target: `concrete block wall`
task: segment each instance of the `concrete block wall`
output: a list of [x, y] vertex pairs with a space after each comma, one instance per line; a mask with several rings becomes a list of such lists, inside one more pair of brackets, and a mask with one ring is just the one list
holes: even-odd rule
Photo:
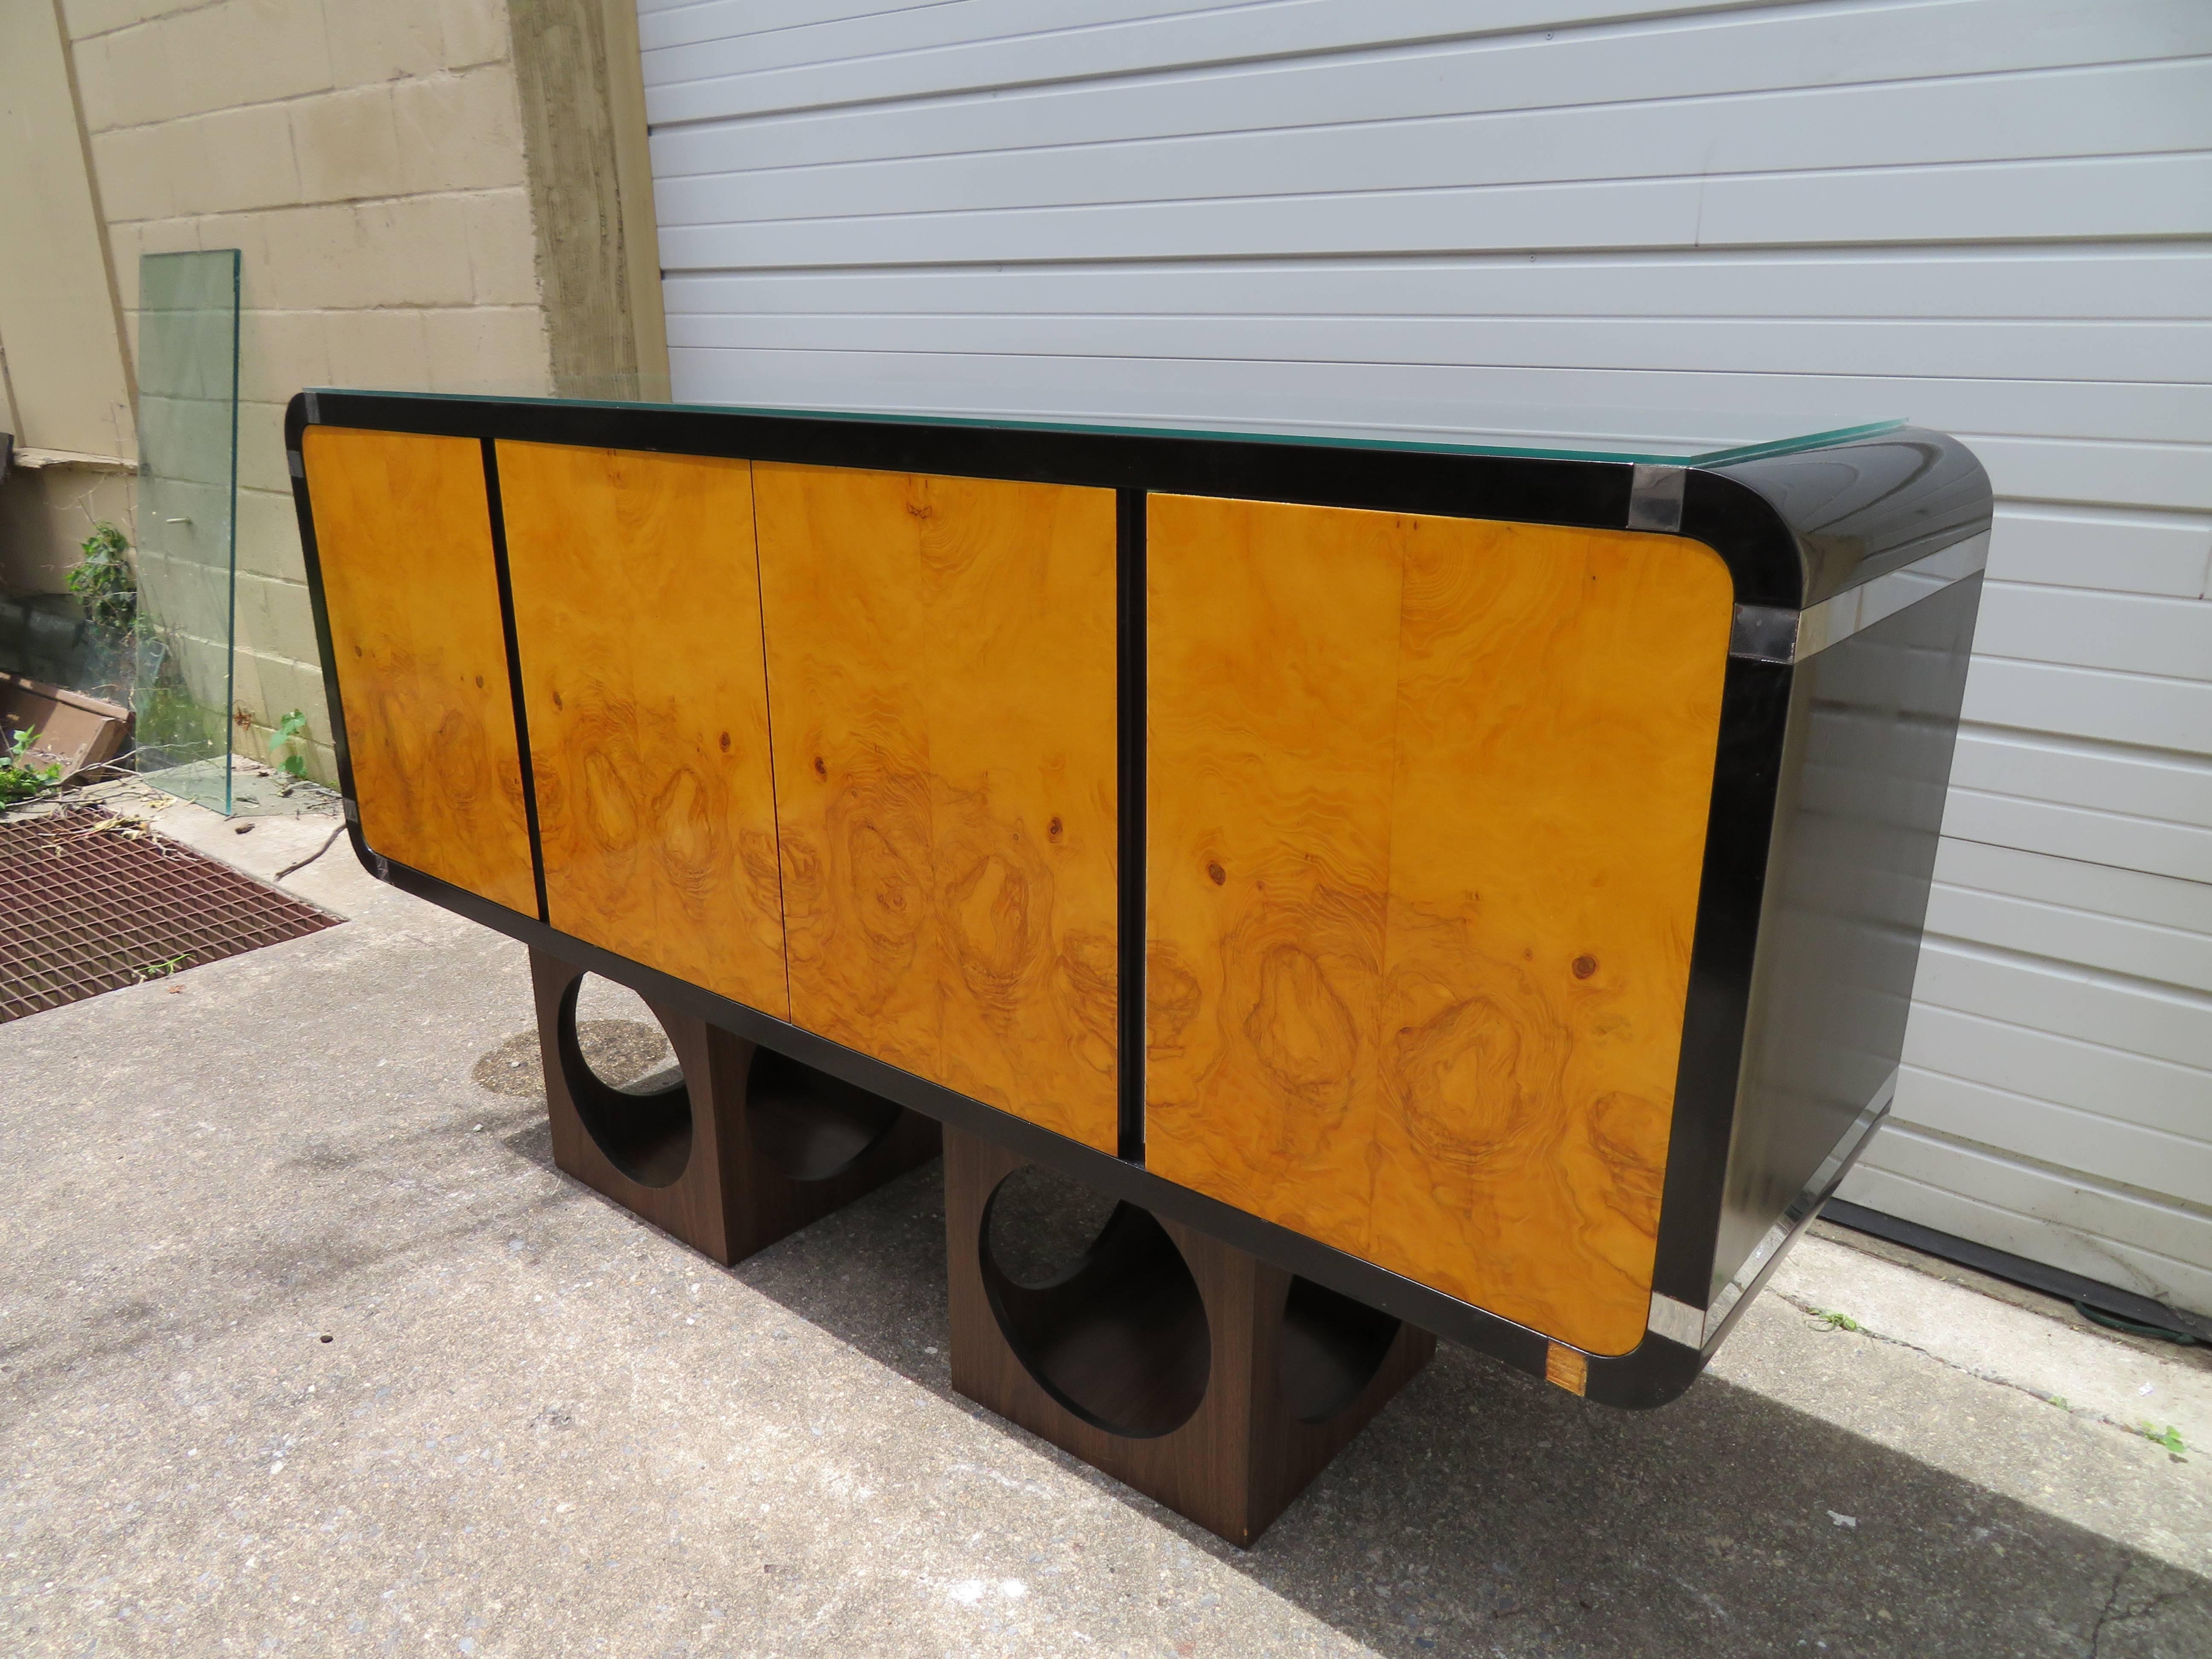
[[327, 720], [282, 438], [283, 405], [302, 386], [346, 383], [403, 389], [543, 392], [550, 389], [551, 357], [507, 5], [489, 0], [63, 0], [78, 97], [135, 361], [141, 253], [237, 247], [242, 253], [236, 700], [253, 730], [236, 734], [241, 753], [264, 752], [272, 725], [294, 707], [308, 713], [312, 769], [332, 776]]
[[[0, 483], [0, 598], [60, 592], [86, 538], [101, 518], [130, 523], [132, 498], [130, 474], [136, 451], [133, 390], [103, 230], [95, 205], [61, 19], [51, 3], [0, 4], [0, 132], [5, 132], [4, 161], [0, 161], [0, 430], [11, 434], [16, 463]], [[0, 668], [21, 668], [17, 659], [0, 654]]]
[[[31, 469], [20, 462], [0, 491], [0, 597], [61, 592], [65, 589], [68, 573], [81, 558], [81, 544], [100, 521], [131, 524], [136, 499], [135, 477], [118, 465], [54, 465]], [[0, 656], [0, 670], [16, 666]]]

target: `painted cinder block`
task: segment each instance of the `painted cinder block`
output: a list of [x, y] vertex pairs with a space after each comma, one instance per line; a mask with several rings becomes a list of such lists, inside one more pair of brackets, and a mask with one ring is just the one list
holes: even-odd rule
[[446, 66], [456, 70], [507, 59], [509, 56], [507, 13], [502, 0], [434, 0], [441, 20]]
[[398, 82], [391, 89], [399, 149], [401, 189], [407, 193], [518, 186], [526, 181], [514, 72], [501, 63], [457, 74]]
[[504, 308], [482, 307], [422, 313], [430, 366], [428, 384], [432, 390], [450, 392], [495, 391], [509, 395], [541, 395], [550, 389], [550, 351], [543, 312], [533, 305]]
[[276, 493], [289, 489], [289, 474], [283, 442], [283, 404], [241, 398], [237, 409], [238, 449], [237, 453], [238, 479], [240, 489]]
[[330, 58], [334, 81], [341, 87], [366, 85], [435, 73], [446, 65], [444, 32], [436, 0], [377, 0], [377, 3], [338, 5], [326, 10]]
[[218, 214], [290, 205], [303, 198], [291, 120], [287, 106], [270, 104], [210, 112], [152, 130], [164, 149], [162, 162], [170, 171], [176, 211], [185, 214]]
[[404, 194], [391, 88], [381, 85], [336, 92], [294, 102], [289, 106], [302, 198], [317, 202], [336, 202]]
[[[331, 380], [324, 314], [313, 310], [283, 310], [248, 306], [240, 314], [240, 397], [257, 404], [283, 404], [302, 387], [328, 384]], [[281, 419], [273, 431], [279, 462], [282, 465]]]
[[287, 503], [264, 491], [241, 489], [237, 502], [238, 560], [240, 574], [253, 574], [304, 580], [305, 563], [297, 535], [296, 519]]
[[429, 373], [429, 359], [424, 335], [422, 313], [411, 307], [335, 311], [325, 317], [325, 337], [332, 377], [340, 385], [397, 386], [426, 384]]
[[250, 222], [234, 217], [219, 228], [230, 229], [242, 250], [241, 295], [243, 305], [293, 309], [325, 309], [379, 304], [383, 290], [367, 267], [369, 258], [354, 210], [349, 206], [319, 204], [250, 216]]
[[165, 40], [179, 24], [167, 22], [158, 27], [143, 27], [106, 37], [75, 52], [84, 100], [84, 118], [89, 132], [161, 122], [188, 113], [195, 107], [191, 92], [167, 52]]
[[92, 134], [89, 142], [94, 167], [102, 185], [102, 205], [111, 221], [143, 221], [174, 216], [177, 213], [175, 184], [168, 162], [168, 151], [175, 135], [164, 124], [115, 129]]
[[466, 199], [467, 238], [472, 282], [472, 297], [478, 306], [538, 306], [541, 298], [530, 200], [526, 191], [519, 188], [475, 194]]
[[64, 0], [63, 16], [71, 37], [80, 40], [122, 29], [144, 21], [191, 9], [197, 0]]
[[310, 601], [305, 582], [253, 574], [241, 574], [236, 586], [236, 610], [240, 635], [256, 642], [252, 648], [261, 656], [297, 662], [303, 645], [311, 661], [314, 638]]
[[271, 724], [286, 711], [297, 708], [308, 714], [310, 736], [327, 741], [329, 721], [319, 670], [313, 660], [301, 661], [266, 652], [252, 653], [261, 698], [258, 708], [266, 712]]
[[181, 15], [145, 33], [161, 40], [173, 74], [183, 83], [186, 109], [224, 108], [297, 96], [328, 89], [334, 85], [323, 8], [301, 5], [295, 0], [225, 0], [224, 3]]
[[260, 228], [265, 242], [264, 288], [246, 290], [246, 303], [292, 308], [360, 309], [397, 305], [428, 306], [468, 304], [471, 288], [464, 208], [456, 198], [389, 199], [352, 205], [321, 205], [264, 216]]

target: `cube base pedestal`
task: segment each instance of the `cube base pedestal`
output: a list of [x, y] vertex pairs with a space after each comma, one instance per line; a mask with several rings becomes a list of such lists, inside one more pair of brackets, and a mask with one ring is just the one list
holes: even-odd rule
[[939, 1130], [933, 1121], [793, 1061], [690, 1014], [647, 1000], [675, 1053], [682, 1082], [653, 1093], [630, 1093], [611, 1087], [589, 1070], [577, 1040], [574, 1006], [586, 969], [533, 948], [531, 963], [555, 1159], [562, 1171], [725, 1266], [743, 1259], [938, 1155]]
[[953, 1387], [959, 1392], [1240, 1547], [1249, 1547], [1434, 1353], [1435, 1338], [1188, 1227], [1121, 1204], [1073, 1271], [1043, 1286], [1010, 1279], [992, 1255], [988, 1234], [992, 1200], [1000, 1183], [1030, 1161], [979, 1138], [947, 1127], [945, 1145]]

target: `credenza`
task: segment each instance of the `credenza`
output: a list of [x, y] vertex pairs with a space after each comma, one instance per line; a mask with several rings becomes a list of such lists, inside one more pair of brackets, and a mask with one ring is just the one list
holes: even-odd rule
[[[381, 878], [527, 943], [538, 962], [551, 1091], [567, 1066], [568, 1165], [726, 1261], [851, 1194], [945, 1149], [955, 1202], [955, 1317], [996, 1326], [1052, 1408], [1132, 1443], [1166, 1435], [1085, 1403], [1107, 1338], [1054, 1373], [1081, 1321], [994, 1272], [982, 1239], [994, 1181], [1034, 1164], [1121, 1202], [1087, 1272], [1150, 1285], [1214, 1244], [1252, 1267], [1261, 1314], [1340, 1373], [1340, 1407], [1433, 1332], [1605, 1403], [1651, 1407], [1681, 1393], [1883, 1118], [1895, 1085], [1991, 522], [1986, 475], [1957, 441], [1896, 424], [1711, 447], [1367, 431], [1226, 431], [319, 391], [294, 399], [286, 430], [348, 822], [358, 854]], [[593, 1091], [561, 1046], [583, 972], [631, 986], [672, 1028], [690, 1084], [650, 1108]], [[702, 1222], [650, 1209], [692, 1163], [739, 1157], [775, 1140], [786, 1194]], [[1123, 1311], [1151, 1364], [1172, 1366], [1170, 1313]]]

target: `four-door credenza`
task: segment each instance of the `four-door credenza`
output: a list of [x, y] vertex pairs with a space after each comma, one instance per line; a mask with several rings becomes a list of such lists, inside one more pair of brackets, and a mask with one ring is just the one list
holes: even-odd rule
[[[349, 823], [373, 871], [532, 946], [563, 1165], [726, 1261], [945, 1147], [962, 1385], [1233, 1536], [1250, 1535], [1329, 1453], [1443, 1335], [1610, 1404], [1650, 1407], [1679, 1395], [1881, 1120], [1894, 1087], [1980, 587], [1991, 499], [1978, 463], [1945, 436], [1900, 426], [1819, 435], [1716, 456], [1572, 444], [1183, 431], [322, 391], [295, 398], [286, 428]], [[995, 1184], [1026, 1164], [1070, 1176], [1122, 1205], [1073, 1279], [1025, 1286], [998, 1270], [985, 1239]], [[690, 1090], [621, 1097], [574, 1063], [574, 981], [589, 970], [640, 991], [676, 1039]], [[1176, 1474], [1111, 1464], [1199, 1433], [1210, 1390], [1252, 1393]], [[1244, 1498], [1217, 1515], [1204, 1496], [1242, 1443]]]

